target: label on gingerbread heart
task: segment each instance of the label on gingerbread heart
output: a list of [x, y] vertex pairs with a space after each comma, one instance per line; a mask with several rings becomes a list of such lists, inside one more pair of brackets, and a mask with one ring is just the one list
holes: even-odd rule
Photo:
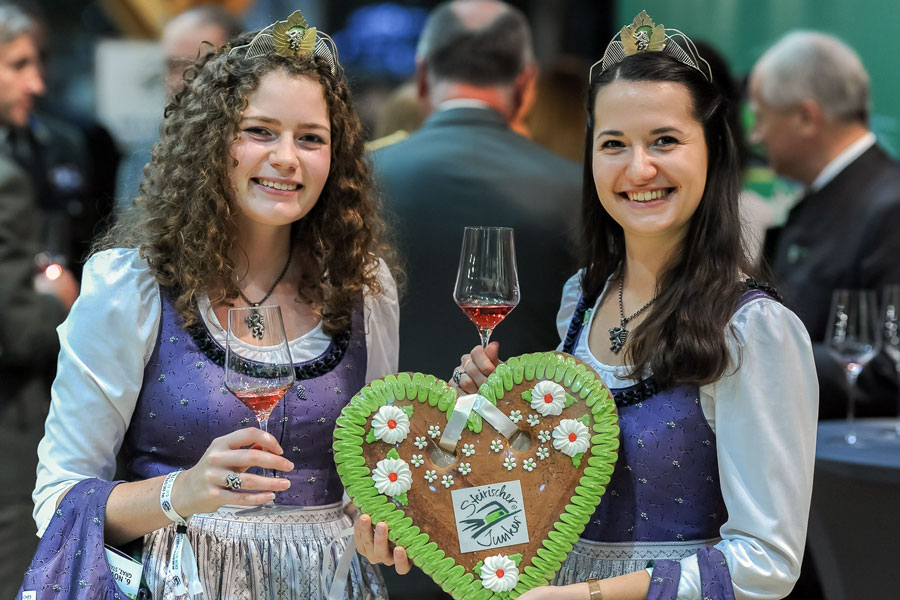
[[376, 522], [387, 522], [391, 541], [404, 547], [411, 560], [455, 598], [515, 598], [526, 590], [549, 583], [591, 517], [609, 481], [617, 455], [619, 431], [613, 398], [590, 367], [565, 353], [549, 352], [517, 356], [498, 366], [477, 394], [458, 397], [456, 390], [431, 375], [404, 373], [373, 381], [352, 398], [337, 421], [334, 444], [335, 462], [349, 497]]

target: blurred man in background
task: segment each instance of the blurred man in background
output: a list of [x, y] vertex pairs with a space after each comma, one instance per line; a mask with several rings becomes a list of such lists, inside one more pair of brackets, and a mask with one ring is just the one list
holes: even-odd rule
[[475, 0], [444, 3], [431, 12], [417, 47], [417, 91], [430, 113], [422, 127], [404, 140], [378, 150], [373, 156], [374, 176], [388, 208], [397, 214], [400, 245], [408, 262], [408, 293], [402, 309], [400, 368], [448, 377], [460, 356], [477, 342], [476, 328], [454, 304], [452, 296], [464, 226], [480, 225], [514, 227], [522, 302], [496, 330], [506, 355], [554, 348], [559, 342], [555, 321], [562, 284], [575, 270], [568, 251], [580, 200], [581, 180], [580, 167], [512, 131], [510, 125], [522, 110], [525, 96], [537, 74], [529, 26], [522, 12], [497, 0]]
[[27, 134], [36, 98], [45, 91], [32, 20], [15, 6], [0, 2], [0, 483], [0, 597], [10, 598], [14, 596], [38, 542], [31, 515], [33, 507], [31, 498], [35, 477], [37, 443], [41, 439], [58, 348], [55, 328], [63, 319], [77, 296], [78, 286], [71, 272], [59, 265], [39, 272], [34, 261], [39, 250], [40, 226], [44, 211], [32, 192], [35, 187], [16, 159], [34, 158]]
[[[768, 230], [765, 250], [787, 305], [804, 321], [814, 345], [820, 384], [820, 420], [846, 417], [847, 387], [843, 370], [828, 353], [824, 343], [832, 294], [835, 289], [872, 289], [879, 293], [885, 285], [900, 281], [900, 167], [881, 149], [869, 127], [869, 77], [857, 54], [840, 40], [818, 32], [793, 32], [781, 39], [759, 59], [750, 76], [750, 95], [756, 118], [754, 139], [764, 145], [771, 166], [779, 174], [802, 183], [807, 188], [781, 228]], [[883, 355], [872, 361], [859, 377], [858, 414], [871, 416], [895, 414], [896, 382], [892, 363]]]

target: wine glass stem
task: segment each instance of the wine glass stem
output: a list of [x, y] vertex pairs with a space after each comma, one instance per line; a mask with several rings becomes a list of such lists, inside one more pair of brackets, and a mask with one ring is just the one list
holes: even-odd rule
[[[268, 433], [268, 414], [264, 417], [257, 416], [259, 427], [262, 431]], [[270, 476], [277, 476], [273, 469], [270, 474], [270, 470], [265, 468], [261, 468], [262, 476], [266, 477]]]
[[895, 362], [895, 363], [895, 368], [897, 373], [898, 391], [898, 403], [897, 422], [895, 426], [895, 434], [900, 437], [900, 361]]
[[490, 337], [492, 333], [492, 328], [479, 328], [479, 333], [482, 347], [486, 348], [489, 343]]
[[859, 365], [851, 363], [846, 370], [848, 386], [847, 413], [847, 426], [846, 441], [851, 444], [855, 444], [857, 440], [855, 422], [855, 406], [856, 382], [861, 369]]

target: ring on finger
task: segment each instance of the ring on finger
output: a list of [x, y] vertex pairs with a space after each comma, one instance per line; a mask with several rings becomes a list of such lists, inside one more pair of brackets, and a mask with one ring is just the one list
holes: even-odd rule
[[229, 473], [225, 478], [225, 488], [237, 491], [241, 489], [242, 485], [242, 481], [240, 476], [236, 473]]
[[456, 368], [453, 373], [452, 378], [454, 382], [458, 385], [460, 384], [460, 379], [462, 375], [462, 370], [461, 372], [460, 368]]

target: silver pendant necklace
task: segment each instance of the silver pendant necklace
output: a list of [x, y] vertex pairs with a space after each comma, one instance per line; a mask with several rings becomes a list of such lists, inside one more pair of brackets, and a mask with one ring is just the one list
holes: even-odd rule
[[609, 337], [611, 344], [610, 349], [614, 354], [618, 354], [625, 345], [628, 333], [626, 327], [627, 323], [642, 313], [652, 305], [658, 297], [658, 293], [648, 302], [631, 315], [626, 317], [624, 313], [623, 300], [624, 274], [619, 278], [618, 301], [620, 320], [620, 324], [609, 329]]
[[[249, 315], [245, 318], [245, 322], [251, 333], [254, 338], [260, 339], [264, 336], [265, 328], [265, 321], [262, 314], [258, 311], [252, 310]], [[240, 289], [238, 289], [239, 295], [250, 307], [254, 308], [259, 306], [268, 299], [287, 272], [291, 262], [293, 252], [291, 247], [285, 266], [272, 285], [262, 299], [257, 302], [251, 302]]]

